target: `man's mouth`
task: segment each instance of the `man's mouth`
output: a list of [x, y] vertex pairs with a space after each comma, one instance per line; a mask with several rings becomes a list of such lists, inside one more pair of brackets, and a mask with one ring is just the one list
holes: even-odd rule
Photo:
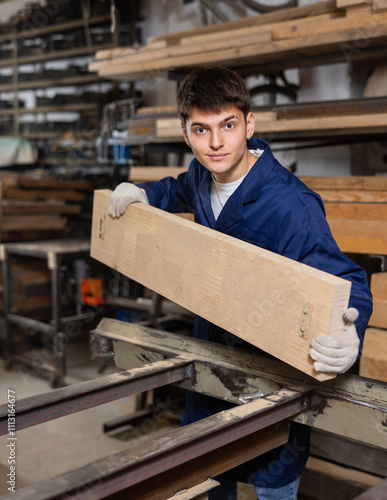
[[224, 159], [227, 155], [226, 153], [222, 154], [218, 153], [220, 154], [216, 154], [206, 155], [213, 161], [220, 161]]

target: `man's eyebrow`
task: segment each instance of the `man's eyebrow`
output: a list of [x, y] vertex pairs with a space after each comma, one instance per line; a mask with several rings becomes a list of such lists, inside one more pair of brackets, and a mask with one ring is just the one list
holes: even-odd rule
[[[190, 128], [197, 126], [205, 128], [209, 128], [209, 125], [205, 123], [201, 122], [192, 122]], [[227, 117], [220, 122], [219, 125], [223, 125], [229, 121], [233, 119], [237, 119], [239, 118], [235, 115], [231, 115]]]

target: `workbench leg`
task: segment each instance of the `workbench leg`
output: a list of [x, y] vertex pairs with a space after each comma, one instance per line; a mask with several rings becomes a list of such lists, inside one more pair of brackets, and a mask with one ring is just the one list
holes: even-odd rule
[[11, 323], [9, 319], [9, 315], [11, 308], [10, 276], [10, 266], [8, 256], [5, 249], [5, 254], [4, 258], [2, 262], [3, 280], [3, 297], [4, 319], [4, 357], [8, 368], [11, 363], [12, 359], [13, 346], [11, 330]]
[[62, 384], [66, 369], [65, 365], [64, 344], [64, 335], [62, 330], [61, 313], [62, 315], [61, 304], [61, 296], [60, 263], [60, 259], [57, 257], [53, 266], [51, 269], [52, 291], [52, 313], [54, 325], [53, 339], [54, 361], [56, 370], [56, 374], [52, 384], [54, 388]]

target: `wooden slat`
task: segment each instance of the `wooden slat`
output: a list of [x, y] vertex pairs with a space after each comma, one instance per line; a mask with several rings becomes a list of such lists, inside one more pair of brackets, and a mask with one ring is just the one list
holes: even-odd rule
[[324, 202], [359, 202], [382, 203], [387, 202], [387, 192], [383, 191], [379, 191], [347, 190], [327, 190], [318, 190], [317, 192], [321, 197]]
[[85, 181], [77, 180], [42, 179], [38, 178], [33, 178], [26, 176], [21, 176], [18, 180], [18, 185], [22, 187], [38, 189], [65, 189], [84, 190], [89, 191], [93, 189], [93, 183]]
[[375, 12], [387, 10], [387, 0], [372, 0], [372, 7]]
[[[342, 331], [342, 313], [347, 307], [351, 284], [347, 281], [278, 255], [242, 241], [143, 204], [132, 204], [120, 219], [112, 219], [108, 214], [111, 190], [95, 191], [94, 203], [91, 256], [182, 306], [218, 325], [228, 331], [320, 380], [333, 377], [315, 372], [309, 353], [310, 340], [319, 334], [332, 334]], [[306, 302], [310, 303], [313, 310], [307, 338], [301, 336], [302, 321], [307, 313]]]
[[369, 325], [374, 327], [387, 329], [387, 300], [374, 299], [373, 304], [373, 312], [370, 319]]
[[374, 254], [387, 254], [387, 221], [364, 220], [350, 219], [341, 219], [329, 218], [328, 220], [332, 233], [342, 252]]
[[313, 176], [300, 176], [300, 180], [306, 184], [311, 189], [317, 192], [322, 189], [332, 190], [336, 189], [341, 190], [367, 190], [376, 191], [380, 190], [383, 191], [387, 190], [387, 176], [339, 176], [335, 177]]
[[329, 218], [371, 220], [387, 220], [387, 203], [328, 203], [325, 203], [326, 216]]
[[64, 199], [60, 204], [61, 199], [51, 203], [48, 201], [39, 201], [19, 200], [4, 200], [2, 206], [2, 214], [22, 214], [45, 213], [71, 214], [76, 215], [81, 213], [83, 205], [74, 203], [65, 203]]
[[13, 215], [3, 216], [2, 225], [2, 231], [22, 231], [45, 230], [59, 230], [65, 228], [68, 219], [55, 214], [52, 215], [48, 214], [36, 214], [28, 215], [26, 214], [21, 217], [18, 215]]
[[175, 178], [182, 173], [186, 172], [189, 169], [185, 167], [144, 167], [138, 166], [130, 169], [129, 174], [129, 180], [134, 183], [144, 182], [157, 181], [166, 177], [171, 176]]
[[[356, 115], [344, 116], [326, 116], [302, 118], [284, 119], [277, 119], [274, 113], [266, 115], [267, 119], [258, 112], [255, 127], [255, 133], [273, 133], [287, 131], [302, 131], [306, 132], [324, 130], [337, 130], [344, 129], [349, 131], [358, 129], [362, 131], [367, 128], [376, 130], [381, 127], [387, 127], [387, 113], [377, 113]], [[169, 118], [156, 120], [156, 136], [161, 138], [182, 136], [180, 121], [177, 119]]]
[[224, 50], [238, 48], [251, 44], [260, 44], [272, 41], [272, 36], [271, 32], [266, 32], [253, 35], [236, 38], [228, 37], [227, 41], [223, 40], [204, 45], [190, 45], [171, 47], [155, 51], [150, 51], [146, 53], [139, 53], [128, 56], [116, 57], [108, 62], [107, 68], [105, 61], [92, 63], [89, 64], [89, 71], [94, 71], [103, 70], [106, 66], [106, 71], [114, 73], [122, 66], [128, 64], [140, 64], [151, 63], [156, 60], [169, 60], [183, 56], [183, 57], [194, 56], [199, 53], [204, 54], [207, 52], [213, 52], [217, 50]]
[[387, 329], [369, 328], [366, 331], [364, 342], [362, 357], [360, 359], [360, 365], [359, 372], [360, 376], [387, 382]]
[[257, 26], [296, 19], [307, 18], [323, 14], [332, 13], [336, 11], [336, 0], [328, 0], [330, 1], [319, 2], [315, 4], [310, 4], [289, 9], [285, 9], [274, 12], [228, 22], [194, 29], [188, 31], [148, 38], [148, 42], [152, 42], [158, 40], [166, 40], [167, 42], [179, 40], [184, 36], [195, 36], [217, 32], [232, 30], [246, 27]]
[[387, 272], [383, 272], [379, 273], [375, 273], [371, 275], [370, 285], [372, 294], [374, 298], [387, 301]]
[[62, 190], [24, 189], [10, 187], [6, 189], [5, 198], [22, 199], [47, 199], [51, 198], [58, 199], [64, 199], [70, 201], [84, 201], [87, 195], [86, 194], [69, 190]]
[[364, 5], [368, 5], [372, 3], [372, 0], [336, 0], [337, 9], [338, 8], [346, 8], [354, 6], [359, 6], [359, 5], [363, 6]]

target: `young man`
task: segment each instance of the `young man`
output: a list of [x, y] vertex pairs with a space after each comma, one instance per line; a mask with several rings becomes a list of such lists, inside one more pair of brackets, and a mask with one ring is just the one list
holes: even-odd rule
[[[250, 110], [250, 96], [242, 78], [226, 67], [198, 68], [190, 73], [181, 84], [177, 98], [177, 108], [185, 140], [195, 156], [187, 172], [175, 179], [168, 177], [158, 182], [135, 185], [128, 183], [120, 184], [113, 193], [109, 213], [116, 218], [124, 213], [129, 203], [141, 201], [173, 213], [190, 212], [194, 214], [196, 222], [287, 257], [349, 280], [352, 284], [349, 308], [345, 315], [346, 325], [337, 337], [318, 336], [312, 343], [310, 354], [318, 371], [343, 373], [351, 367], [361, 353], [361, 344], [372, 309], [372, 300], [364, 271], [341, 253], [331, 234], [320, 197], [311, 191], [291, 173], [279, 164], [264, 141], [252, 138], [255, 126], [254, 118]], [[254, 485], [259, 500], [277, 499], [288, 500], [296, 499], [299, 480], [308, 456], [310, 431], [308, 427], [292, 423], [288, 443], [220, 476], [221, 485], [209, 494], [211, 500], [236, 500], [236, 481], [248, 482]], [[225, 402], [195, 393], [188, 393], [183, 425], [231, 407]], [[206, 340], [251, 349], [250, 345], [198, 316], [195, 321], [194, 336]]]

